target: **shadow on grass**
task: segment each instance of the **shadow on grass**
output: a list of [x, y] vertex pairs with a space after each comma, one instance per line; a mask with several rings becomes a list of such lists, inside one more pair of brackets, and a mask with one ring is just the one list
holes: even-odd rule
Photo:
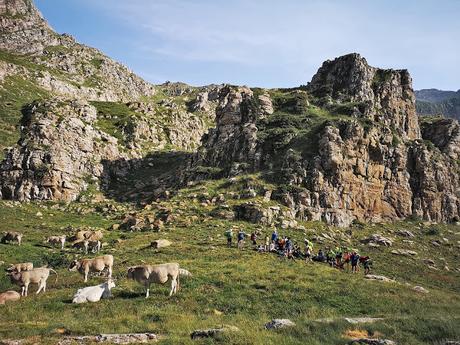
[[149, 202], [163, 196], [168, 191], [174, 191], [181, 187], [182, 177], [192, 156], [192, 153], [186, 152], [168, 151], [170, 152], [153, 152], [142, 158], [133, 159], [129, 160], [125, 159], [120, 159], [113, 161], [106, 160], [102, 161], [103, 167], [103, 172], [101, 182], [102, 190], [105, 196], [120, 202], [134, 202], [136, 203]]

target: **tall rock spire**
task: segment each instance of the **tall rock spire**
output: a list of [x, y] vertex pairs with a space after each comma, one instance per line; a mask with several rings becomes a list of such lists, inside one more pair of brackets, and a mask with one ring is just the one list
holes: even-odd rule
[[324, 98], [327, 102], [348, 103], [356, 103], [360, 112], [358, 116], [367, 118], [382, 124], [394, 130], [400, 135], [409, 139], [415, 139], [420, 138], [420, 131], [415, 106], [415, 97], [412, 85], [412, 80], [407, 70], [382, 69], [369, 66], [365, 58], [356, 53], [352, 53], [335, 59], [325, 61], [314, 76], [308, 86], [309, 92], [318, 97]]

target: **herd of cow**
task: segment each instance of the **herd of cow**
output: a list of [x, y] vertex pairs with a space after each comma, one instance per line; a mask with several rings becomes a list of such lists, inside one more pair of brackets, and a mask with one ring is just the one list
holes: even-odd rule
[[[84, 276], [84, 282], [88, 282], [89, 273], [107, 273], [107, 281], [102, 284], [78, 289], [71, 302], [75, 303], [96, 302], [103, 298], [111, 298], [111, 289], [115, 287], [115, 283], [112, 277], [114, 259], [112, 255], [104, 255], [93, 258], [86, 258], [72, 261], [69, 267], [69, 271], [77, 271]], [[37, 294], [46, 291], [46, 284], [51, 272], [55, 274], [57, 283], [57, 273], [51, 268], [46, 267], [34, 268], [33, 263], [19, 263], [10, 265], [7, 269], [11, 282], [21, 287], [21, 294], [12, 290], [0, 293], [0, 305], [8, 301], [16, 301], [28, 295], [29, 284], [38, 284]], [[191, 276], [190, 272], [180, 268], [178, 263], [165, 263], [167, 264], [131, 266], [127, 270], [127, 278], [143, 284], [146, 290], [146, 298], [149, 298], [150, 287], [152, 283], [164, 284], [171, 280], [171, 288], [169, 296], [178, 292], [179, 286], [179, 276]], [[101, 231], [83, 231], [78, 232], [70, 238], [73, 248], [84, 249], [87, 255], [89, 249], [94, 253], [99, 252], [101, 248], [101, 240], [103, 235]], [[0, 241], [2, 243], [15, 242], [21, 246], [23, 235], [17, 232], [5, 232]], [[44, 241], [53, 245], [59, 245], [63, 250], [66, 240], [66, 236], [51, 236]]]

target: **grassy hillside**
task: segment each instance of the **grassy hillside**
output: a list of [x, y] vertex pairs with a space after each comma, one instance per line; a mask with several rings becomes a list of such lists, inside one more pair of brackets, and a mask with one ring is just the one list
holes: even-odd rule
[[[244, 251], [226, 247], [223, 232], [233, 224], [249, 232], [259, 229], [264, 234], [270, 233], [272, 228], [241, 222], [212, 218], [209, 214], [215, 206], [202, 204], [201, 199], [224, 193], [230, 206], [243, 201], [230, 198], [231, 189], [226, 181], [221, 180], [202, 183], [183, 190], [169, 200], [136, 211], [153, 215], [160, 206], [173, 210], [174, 221], [161, 232], [124, 232], [120, 230], [105, 231], [103, 252], [113, 254], [115, 258], [115, 275], [118, 279], [113, 299], [85, 305], [74, 305], [69, 302], [77, 289], [85, 285], [81, 276], [66, 270], [67, 263], [79, 254], [67, 247], [63, 252], [41, 245], [44, 236], [68, 233], [67, 226], [107, 229], [120, 220], [128, 207], [110, 202], [68, 205], [0, 202], [0, 230], [16, 230], [25, 233], [24, 245], [20, 246], [0, 244], [0, 257], [5, 263], [33, 261], [36, 266], [48, 263], [57, 269], [59, 276], [57, 283], [50, 276], [48, 292], [37, 296], [33, 294], [18, 302], [3, 306], [0, 316], [0, 338], [26, 338], [30, 344], [41, 340], [52, 344], [63, 333], [72, 335], [123, 332], [153, 332], [162, 335], [161, 344], [344, 344], [350, 340], [344, 335], [354, 333], [390, 339], [402, 344], [441, 344], [442, 339], [460, 339], [459, 319], [460, 301], [459, 245], [460, 227], [455, 225], [430, 225], [414, 221], [393, 224], [357, 225], [347, 230], [328, 227], [321, 223], [302, 223], [303, 228], [279, 231], [300, 243], [304, 239], [326, 234], [322, 244], [315, 243], [314, 250], [337, 243], [356, 248], [364, 255], [371, 255], [374, 261], [374, 272], [395, 279], [397, 284], [365, 280], [362, 271], [355, 275], [333, 269], [324, 264], [307, 264], [301, 261], [287, 261], [272, 254], [256, 253], [247, 243]], [[175, 261], [193, 273], [193, 277], [182, 280], [182, 288], [176, 296], [168, 297], [168, 286], [154, 286], [150, 299], [145, 300], [141, 286], [125, 279], [126, 267], [145, 262], [154, 264]], [[237, 326], [241, 331], [227, 333], [218, 339], [190, 340], [192, 330], [222, 325]], [[359, 241], [374, 232], [394, 239], [393, 247], [371, 248]], [[287, 318], [296, 323], [295, 327], [277, 331], [264, 330], [264, 324], [274, 318]], [[385, 319], [372, 324], [349, 324], [342, 318], [359, 316], [381, 317]], [[148, 248], [151, 241], [160, 238], [170, 239], [174, 245], [160, 250]], [[415, 256], [400, 256], [389, 253], [395, 249], [409, 249], [418, 252]], [[4, 275], [0, 280], [0, 291], [14, 288]], [[416, 237], [407, 239], [394, 233], [402, 229], [412, 231]], [[430, 290], [428, 294], [417, 293], [412, 289], [415, 284]], [[104, 279], [93, 277], [87, 285], [99, 284]], [[428, 267], [424, 259], [433, 259], [436, 268]], [[439, 247], [431, 244], [439, 239]]]

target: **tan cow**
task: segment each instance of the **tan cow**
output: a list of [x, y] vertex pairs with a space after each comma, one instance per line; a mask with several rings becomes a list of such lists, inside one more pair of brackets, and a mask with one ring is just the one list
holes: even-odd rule
[[65, 244], [66, 240], [66, 236], [64, 235], [60, 236], [52, 236], [48, 237], [45, 241], [45, 243], [49, 243], [53, 245], [60, 245], [62, 250], [64, 249]]
[[112, 255], [105, 255], [101, 256], [91, 259], [87, 259], [75, 260], [71, 263], [69, 267], [69, 271], [73, 271], [77, 270], [80, 274], [84, 275], [84, 282], [87, 282], [88, 278], [88, 274], [91, 272], [102, 272], [106, 267], [108, 270], [108, 277], [111, 278], [112, 274], [113, 264], [114, 260]]
[[132, 279], [144, 285], [146, 289], [146, 298], [150, 297], [149, 296], [149, 292], [151, 283], [165, 284], [169, 280], [171, 280], [171, 289], [169, 295], [170, 296], [174, 293], [176, 293], [179, 288], [179, 279], [180, 271], [178, 263], [165, 263], [167, 264], [151, 265], [144, 265], [136, 266], [128, 268], [127, 277], [128, 279]]
[[10, 290], [2, 293], [0, 293], [0, 305], [4, 305], [7, 302], [11, 301], [15, 301], [19, 300], [21, 296], [18, 292]]
[[9, 231], [11, 232], [3, 232], [3, 236], [1, 239], [1, 243], [12, 242], [17, 242], [19, 246], [20, 245], [21, 245], [23, 234], [22, 234], [18, 232], [13, 232]]
[[16, 272], [29, 271], [33, 269], [33, 263], [29, 262], [25, 263], [23, 263], [11, 264], [6, 270], [6, 271], [11, 272]]
[[103, 238], [103, 234], [101, 230], [94, 231], [88, 230], [81, 230], [76, 233], [76, 234], [72, 236], [69, 240], [74, 241], [79, 241], [86, 240], [97, 241], [102, 239]]
[[46, 292], [46, 283], [51, 271], [56, 274], [56, 282], [57, 280], [57, 273], [53, 269], [45, 267], [37, 268], [30, 271], [16, 272], [9, 273], [10, 278], [12, 283], [21, 286], [22, 289], [21, 294], [23, 296], [27, 296], [28, 292], [28, 288], [31, 283], [38, 284], [38, 289], [36, 293], [37, 295], [41, 291]]

